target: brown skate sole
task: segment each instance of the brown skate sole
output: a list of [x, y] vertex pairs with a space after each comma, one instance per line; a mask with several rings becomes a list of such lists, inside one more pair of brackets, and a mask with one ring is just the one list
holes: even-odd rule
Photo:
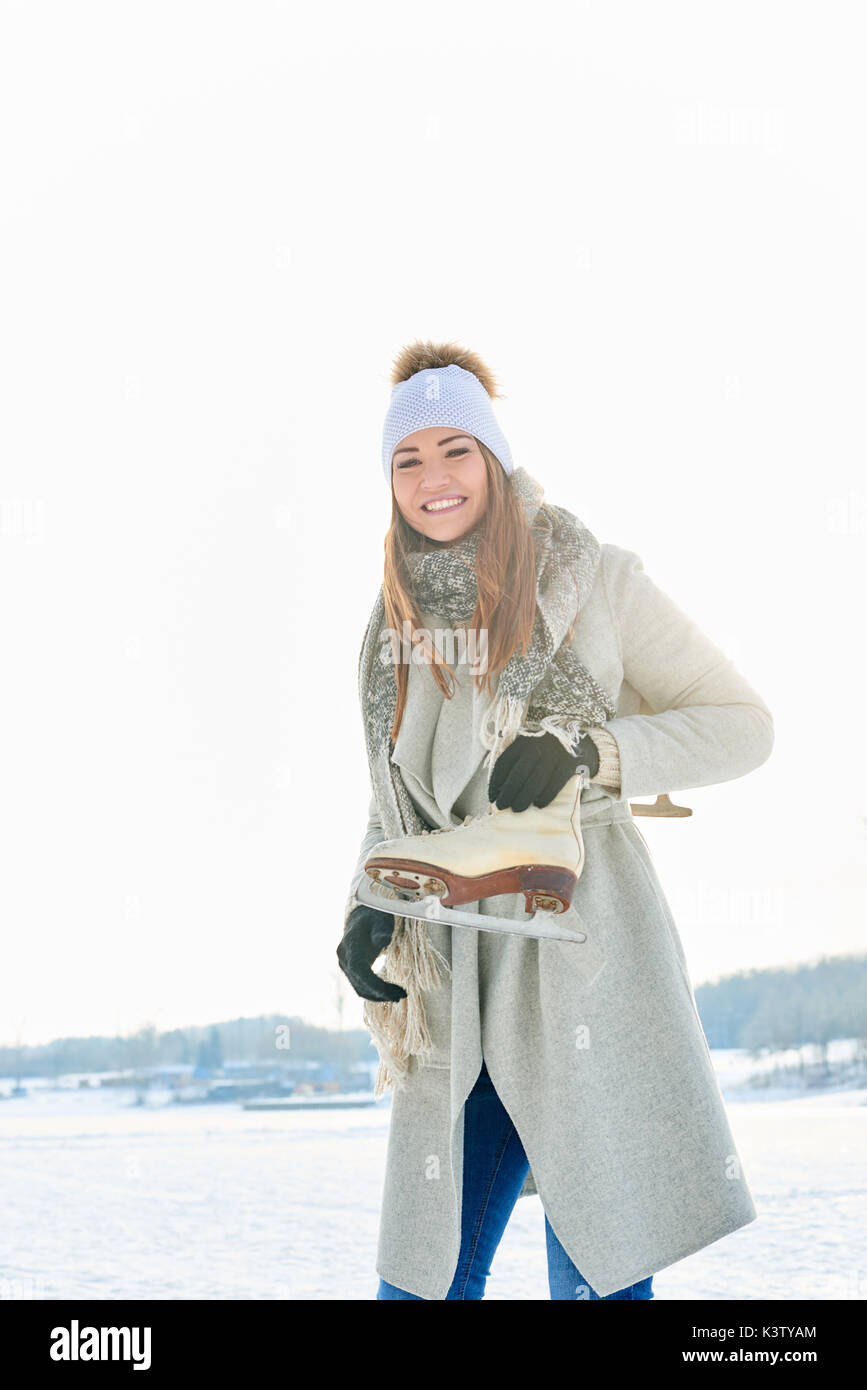
[[364, 869], [373, 880], [388, 884], [412, 900], [420, 900], [432, 893], [438, 896], [445, 908], [504, 894], [524, 892], [526, 911], [531, 914], [540, 909], [560, 913], [569, 909], [577, 878], [573, 872], [561, 867], [532, 864], [515, 866], [480, 876], [467, 877], [422, 861], [373, 857], [365, 862]]

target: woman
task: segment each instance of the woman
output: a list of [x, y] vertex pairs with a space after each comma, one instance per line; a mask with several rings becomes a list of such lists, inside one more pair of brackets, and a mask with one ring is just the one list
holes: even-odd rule
[[[773, 746], [772, 714], [723, 653], [647, 575], [638, 554], [597, 540], [572, 512], [543, 502], [541, 486], [514, 461], [491, 408], [497, 385], [477, 355], [452, 344], [415, 343], [396, 357], [383, 436], [383, 468], [393, 496], [383, 581], [361, 647], [359, 683], [372, 789], [368, 826], [348, 897], [338, 960], [359, 995], [381, 1059], [377, 1095], [390, 1083], [393, 1093], [377, 1262], [380, 1299], [481, 1299], [490, 1263], [517, 1197], [538, 1192], [544, 1211], [551, 1298], [650, 1299], [654, 1273], [755, 1220], [756, 1210], [739, 1161], [698, 1014], [680, 939], [646, 844], [634, 825], [628, 799], [723, 782], [746, 774], [766, 760]], [[375, 844], [430, 833], [431, 853], [483, 816], [552, 814], [569, 792], [576, 784], [585, 856], [569, 909], [555, 920], [582, 932], [582, 944], [421, 922], [360, 904], [354, 894]], [[443, 663], [428, 640], [422, 656], [394, 634], [430, 634], [449, 625], [456, 634], [486, 634], [485, 662], [473, 661], [469, 640], [455, 662]], [[523, 895], [512, 893], [478, 901], [481, 914], [525, 920]]]

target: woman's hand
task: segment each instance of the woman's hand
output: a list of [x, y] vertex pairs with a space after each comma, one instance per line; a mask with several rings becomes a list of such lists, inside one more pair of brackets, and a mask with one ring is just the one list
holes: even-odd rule
[[371, 968], [375, 960], [388, 946], [395, 928], [395, 915], [361, 904], [353, 909], [348, 918], [346, 928], [336, 952], [340, 968], [347, 977], [356, 993], [362, 998], [376, 1002], [394, 1002], [407, 996], [403, 988], [376, 975]]
[[580, 742], [578, 755], [571, 754], [553, 734], [546, 732], [540, 737], [517, 736], [497, 760], [489, 782], [488, 797], [500, 809], [525, 810], [532, 804], [541, 807], [547, 806], [581, 766], [587, 766], [591, 778], [599, 769], [599, 751], [588, 734]]

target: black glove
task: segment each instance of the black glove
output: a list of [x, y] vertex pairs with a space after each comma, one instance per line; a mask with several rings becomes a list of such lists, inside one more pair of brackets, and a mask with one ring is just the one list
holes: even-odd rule
[[582, 765], [587, 767], [592, 778], [599, 769], [599, 752], [593, 740], [587, 734], [580, 740], [578, 755], [571, 754], [554, 735], [546, 731], [541, 737], [517, 736], [497, 760], [489, 780], [488, 797], [500, 809], [525, 810], [532, 804], [541, 807], [547, 806]]
[[353, 909], [348, 918], [346, 928], [336, 951], [340, 967], [360, 997], [377, 1002], [394, 1002], [406, 996], [406, 991], [398, 985], [381, 979], [371, 968], [374, 962], [389, 944], [396, 926], [393, 914], [361, 904]]

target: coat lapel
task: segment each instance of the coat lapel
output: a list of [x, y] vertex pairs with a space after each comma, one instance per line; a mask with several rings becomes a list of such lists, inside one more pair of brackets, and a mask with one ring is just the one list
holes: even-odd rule
[[[473, 673], [465, 660], [455, 666], [455, 689], [451, 699], [444, 699], [426, 662], [411, 663], [409, 670], [407, 701], [391, 760], [414, 777], [436, 804], [446, 824], [451, 822], [455, 803], [476, 775], [486, 755], [480, 736], [481, 722], [490, 704], [490, 695], [475, 691]], [[432, 633], [436, 619], [427, 617]]]

